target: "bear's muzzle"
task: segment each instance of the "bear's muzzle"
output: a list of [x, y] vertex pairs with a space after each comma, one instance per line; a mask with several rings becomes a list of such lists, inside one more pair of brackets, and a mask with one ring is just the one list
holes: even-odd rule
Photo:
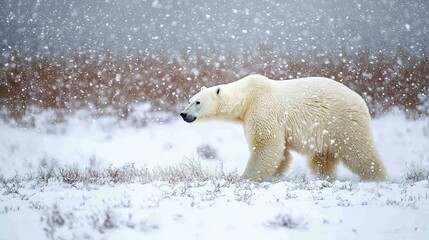
[[196, 117], [194, 116], [192, 116], [184, 112], [180, 113], [180, 115], [183, 119], [185, 121], [189, 123], [190, 123], [196, 120]]

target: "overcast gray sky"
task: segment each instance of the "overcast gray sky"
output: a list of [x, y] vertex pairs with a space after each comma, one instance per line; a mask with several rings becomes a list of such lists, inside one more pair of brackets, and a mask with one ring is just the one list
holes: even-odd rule
[[69, 1], [61, 0], [0, 0], [0, 37], [3, 48], [20, 46], [29, 47], [52, 47], [57, 50], [66, 51], [82, 51], [102, 49], [110, 49], [114, 51], [123, 51], [128, 49], [177, 51], [186, 48], [205, 50], [215, 50], [240, 51], [255, 50], [259, 44], [264, 44], [282, 52], [300, 52], [308, 50], [334, 50], [344, 46], [350, 49], [365, 46], [375, 49], [395, 50], [399, 44], [406, 49], [418, 50], [425, 47], [429, 41], [429, 1], [425, 0], [408, 1], [402, 0], [342, 0], [263, 1], [211, 0], [175, 0], [85, 0]]

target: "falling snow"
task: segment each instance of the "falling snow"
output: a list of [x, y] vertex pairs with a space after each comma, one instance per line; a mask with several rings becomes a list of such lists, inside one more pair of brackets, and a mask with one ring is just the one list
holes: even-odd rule
[[245, 51], [254, 49], [261, 43], [282, 51], [304, 51], [338, 49], [345, 46], [351, 49], [366, 47], [394, 50], [398, 46], [416, 50], [425, 48], [429, 33], [427, 27], [429, 25], [428, 2], [424, 0], [410, 1], [391, 0], [383, 1], [321, 1], [315, 0], [297, 1], [249, 1], [244, 4], [240, 1], [191, 1], [187, 0], [175, 1], [145, 1], [123, 0], [71, 2], [50, 0], [42, 1], [16, 1], [8, 0], [1, 3], [0, 35], [3, 46], [32, 48], [45, 46], [63, 51], [93, 51], [97, 49], [109, 49], [117, 51], [125, 51], [131, 49], [162, 50], [176, 50], [188, 47], [203, 50], [217, 49], [222, 50]]
[[[167, 0], [33, 1], [2, 0], [0, 4], [0, 239], [170, 239], [283, 239], [287, 238], [330, 239], [428, 239], [429, 124], [429, 0], [339, 1], [304, 0], [300, 1], [263, 0], [259, 1]], [[239, 176], [245, 169], [249, 154], [242, 127], [231, 123], [213, 122], [189, 126], [178, 119], [178, 109], [203, 86], [227, 83], [253, 73], [258, 73], [273, 79], [285, 80], [310, 76], [324, 76], [345, 84], [362, 96], [370, 109], [375, 142], [386, 167], [389, 179], [386, 183], [362, 183], [341, 165], [337, 180], [319, 180], [309, 172], [304, 156], [294, 154], [291, 170], [275, 181], [259, 184], [241, 180]], [[198, 163], [181, 169], [174, 164], [193, 158]], [[301, 142], [311, 148], [316, 138], [312, 137]], [[287, 118], [295, 118], [293, 111], [284, 113]], [[270, 135], [276, 134], [268, 130], [257, 134]], [[328, 138], [331, 133], [323, 129], [322, 134]], [[303, 98], [319, 98], [302, 93]], [[296, 119], [304, 124], [312, 119]], [[330, 145], [339, 144], [332, 138]], [[335, 118], [326, 124], [336, 124]]]

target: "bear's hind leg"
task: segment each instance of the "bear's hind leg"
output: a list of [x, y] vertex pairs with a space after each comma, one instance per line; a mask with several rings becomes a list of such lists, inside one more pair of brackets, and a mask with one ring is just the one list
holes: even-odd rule
[[354, 173], [360, 176], [361, 179], [365, 181], [382, 181], [386, 180], [386, 176], [384, 167], [373, 147], [369, 146], [365, 151], [356, 150], [342, 158], [344, 165], [350, 169]]
[[316, 154], [311, 157], [310, 162], [310, 168], [315, 175], [328, 179], [334, 179], [336, 171], [339, 161], [332, 153], [324, 153], [322, 154]]

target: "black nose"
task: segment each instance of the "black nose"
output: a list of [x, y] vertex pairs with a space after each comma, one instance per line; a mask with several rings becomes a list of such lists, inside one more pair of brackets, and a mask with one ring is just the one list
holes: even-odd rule
[[181, 114], [180, 112], [180, 116], [183, 118], [186, 118], [187, 114], [182, 112]]

